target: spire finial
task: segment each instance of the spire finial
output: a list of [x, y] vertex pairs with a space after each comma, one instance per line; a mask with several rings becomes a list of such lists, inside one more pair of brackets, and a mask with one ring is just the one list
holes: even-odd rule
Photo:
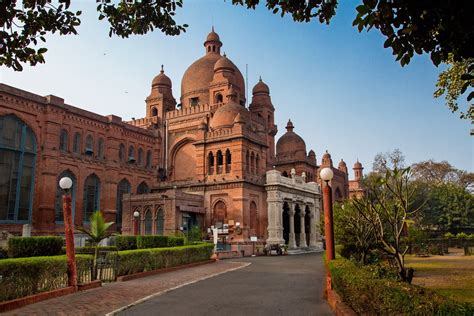
[[214, 26], [213, 24], [211, 30], [212, 28], [212, 32], [214, 32]]
[[225, 52], [224, 51], [223, 57], [227, 57]]
[[162, 63], [160, 73], [163, 74], [164, 72], [164, 66]]
[[262, 78], [260, 74], [259, 79], [259, 81], [262, 82]]
[[287, 124], [286, 128], [288, 132], [292, 132], [294, 128], [294, 126], [291, 120], [292, 119], [289, 119]]

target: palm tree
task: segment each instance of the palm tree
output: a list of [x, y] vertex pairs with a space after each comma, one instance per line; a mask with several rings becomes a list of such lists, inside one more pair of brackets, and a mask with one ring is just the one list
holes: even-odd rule
[[91, 215], [90, 220], [90, 229], [80, 226], [76, 226], [75, 229], [89, 236], [88, 237], [95, 248], [93, 260], [93, 265], [92, 278], [94, 281], [97, 277], [97, 260], [99, 247], [99, 243], [104, 239], [113, 235], [115, 233], [107, 231], [110, 226], [114, 224], [114, 222], [105, 222], [101, 212], [97, 211]]

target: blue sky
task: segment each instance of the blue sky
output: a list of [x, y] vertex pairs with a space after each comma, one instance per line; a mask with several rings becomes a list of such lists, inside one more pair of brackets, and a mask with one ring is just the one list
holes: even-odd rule
[[301, 24], [293, 22], [290, 18], [273, 15], [262, 6], [255, 11], [231, 5], [230, 0], [185, 0], [184, 8], [178, 11], [177, 21], [189, 24], [188, 32], [176, 37], [168, 37], [156, 31], [143, 36], [133, 36], [128, 39], [108, 38], [107, 22], [98, 22], [95, 1], [75, 1], [75, 8], [84, 11], [78, 36], [48, 36], [46, 63], [35, 67], [26, 67], [22, 73], [1, 69], [1, 82], [42, 95], [53, 94], [64, 98], [66, 103], [104, 115], [115, 114], [126, 120], [145, 116], [145, 99], [150, 91], [151, 80], [159, 71], [161, 63], [165, 65], [165, 72], [172, 79], [174, 97], [179, 100], [181, 77], [188, 66], [204, 54], [203, 41], [213, 24], [224, 45], [222, 49], [244, 74], [248, 63], [249, 92], [260, 76], [270, 87], [272, 100], [276, 110], [275, 118], [279, 128], [278, 138], [284, 133], [287, 120], [291, 118], [295, 126], [295, 131], [306, 140], [307, 150], [315, 150], [318, 162], [327, 148], [336, 164], [343, 157], [350, 167], [358, 157], [369, 172], [375, 154], [399, 148], [405, 155], [407, 164], [432, 158], [438, 161], [447, 160], [457, 168], [474, 171], [474, 140], [469, 134], [470, 124], [449, 111], [444, 104], [444, 100], [432, 98], [439, 68], [434, 67], [427, 56], [417, 56], [404, 69], [395, 61], [390, 49], [383, 49], [384, 38], [376, 31], [360, 33], [352, 26], [357, 1], [342, 1], [336, 16], [328, 26], [315, 22]]

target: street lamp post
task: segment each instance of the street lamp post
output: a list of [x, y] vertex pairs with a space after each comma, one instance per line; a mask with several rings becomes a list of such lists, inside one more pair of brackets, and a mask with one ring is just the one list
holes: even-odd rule
[[64, 224], [65, 233], [66, 247], [68, 282], [68, 286], [71, 286], [77, 289], [77, 271], [75, 259], [74, 234], [73, 222], [72, 218], [71, 199], [69, 192], [73, 184], [72, 180], [68, 177], [64, 177], [60, 179], [59, 184], [60, 187], [63, 191], [63, 196], [62, 198], [63, 202]]
[[134, 211], [133, 215], [134, 219], [134, 235], [138, 235], [139, 225], [139, 219], [140, 213], [138, 211]]
[[326, 256], [328, 261], [335, 259], [334, 231], [333, 220], [332, 195], [332, 191], [329, 185], [329, 181], [331, 181], [333, 177], [333, 172], [331, 168], [323, 168], [320, 173], [320, 178], [327, 184], [323, 188], [324, 217], [325, 223], [325, 234], [326, 252]]

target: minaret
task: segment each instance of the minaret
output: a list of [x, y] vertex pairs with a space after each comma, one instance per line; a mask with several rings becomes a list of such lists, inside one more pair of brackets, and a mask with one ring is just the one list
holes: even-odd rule
[[348, 173], [347, 165], [346, 164], [343, 160], [342, 158], [338, 165], [338, 169], [343, 172], [347, 175]]
[[214, 27], [213, 26], [211, 31], [208, 35], [205, 42], [204, 41], [204, 45], [206, 52], [206, 54], [220, 54], [220, 49], [222, 46], [222, 42], [221, 42], [218, 34], [214, 31]]
[[354, 180], [359, 181], [361, 181], [363, 177], [363, 169], [364, 169], [362, 165], [357, 158], [356, 164], [355, 162], [353, 167], [354, 173]]
[[333, 167], [333, 162], [330, 155], [326, 149], [326, 152], [323, 154], [322, 159], [321, 166], [324, 167]]
[[164, 118], [166, 112], [169, 111], [174, 110], [176, 105], [176, 101], [172, 94], [172, 84], [170, 78], [164, 74], [163, 64], [161, 67], [160, 74], [155, 77], [152, 81], [151, 94], [147, 97], [146, 102], [147, 108], [146, 113], [146, 117], [150, 118], [157, 117]]
[[267, 133], [266, 137], [268, 149], [267, 154], [267, 170], [271, 169], [273, 162], [275, 158], [275, 140], [274, 138], [277, 132], [277, 127], [274, 123], [274, 108], [271, 101], [270, 92], [268, 85], [264, 83], [260, 77], [258, 83], [254, 87], [252, 91], [252, 101], [249, 107], [250, 112], [254, 115], [263, 119]]

